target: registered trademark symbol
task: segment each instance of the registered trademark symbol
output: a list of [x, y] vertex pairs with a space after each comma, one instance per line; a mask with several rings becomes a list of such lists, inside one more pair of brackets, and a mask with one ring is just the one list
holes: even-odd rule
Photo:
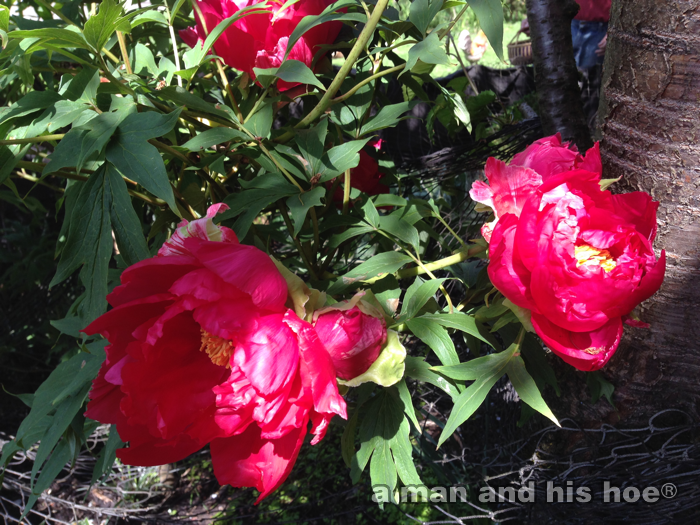
[[666, 498], [674, 498], [677, 493], [677, 489], [675, 485], [671, 483], [665, 483], [661, 488], [661, 494]]

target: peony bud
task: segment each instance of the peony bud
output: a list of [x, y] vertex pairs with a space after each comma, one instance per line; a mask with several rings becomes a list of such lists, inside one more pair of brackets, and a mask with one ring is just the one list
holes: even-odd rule
[[319, 338], [326, 348], [332, 359], [338, 378], [345, 380], [350, 380], [366, 372], [377, 359], [387, 339], [386, 323], [380, 311], [366, 302], [359, 299], [363, 296], [359, 294], [351, 300], [319, 310], [314, 315], [314, 326]]

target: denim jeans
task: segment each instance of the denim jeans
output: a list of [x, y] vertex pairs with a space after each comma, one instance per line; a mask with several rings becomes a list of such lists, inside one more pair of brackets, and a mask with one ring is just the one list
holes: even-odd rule
[[608, 23], [604, 22], [590, 22], [578, 20], [573, 20], [571, 27], [574, 52], [577, 66], [580, 69], [590, 68], [603, 63], [603, 57], [595, 54], [598, 45], [603, 38], [607, 34]]

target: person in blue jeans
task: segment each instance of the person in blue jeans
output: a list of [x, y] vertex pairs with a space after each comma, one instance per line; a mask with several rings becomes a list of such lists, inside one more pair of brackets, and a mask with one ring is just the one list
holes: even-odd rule
[[572, 23], [571, 27], [574, 53], [578, 69], [588, 69], [602, 64], [607, 41], [607, 32], [610, 15], [611, 0], [576, 0], [580, 7], [579, 11]]

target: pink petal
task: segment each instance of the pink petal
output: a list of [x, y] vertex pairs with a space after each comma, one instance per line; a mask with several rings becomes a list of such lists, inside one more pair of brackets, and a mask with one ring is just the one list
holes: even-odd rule
[[611, 358], [618, 346], [623, 332], [623, 325], [620, 318], [612, 319], [600, 328], [590, 332], [572, 332], [564, 329], [548, 321], [544, 316], [533, 313], [531, 320], [537, 333], [551, 350], [569, 364], [582, 371], [592, 371], [600, 369]]
[[220, 484], [228, 484], [234, 487], [255, 487], [260, 493], [256, 504], [273, 492], [285, 481], [293, 467], [307, 431], [308, 418], [301, 426], [278, 439], [272, 440], [262, 438], [260, 428], [255, 425], [249, 426], [245, 432], [237, 436], [212, 440], [211, 446], [212, 461], [215, 475]]

